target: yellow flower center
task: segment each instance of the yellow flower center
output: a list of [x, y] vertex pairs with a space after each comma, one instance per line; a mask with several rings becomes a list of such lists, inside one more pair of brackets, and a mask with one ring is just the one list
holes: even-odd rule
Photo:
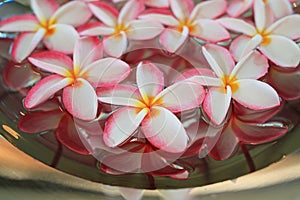
[[52, 27], [52, 25], [56, 24], [56, 20], [51, 20], [52, 19], [48, 20], [43, 20], [40, 24], [39, 28], [42, 28], [46, 30], [46, 36], [49, 36], [55, 33], [56, 29], [57, 28]]
[[258, 34], [262, 36], [262, 40], [261, 45], [267, 45], [271, 43], [271, 38], [269, 37], [271, 33], [270, 32], [266, 32], [265, 30], [261, 31], [257, 31], [257, 35]]
[[237, 91], [239, 87], [239, 83], [236, 80], [238, 79], [234, 76], [225, 75], [222, 77], [223, 87], [221, 87], [221, 92], [226, 93], [227, 93], [227, 86], [230, 86], [232, 93], [236, 92]]
[[115, 29], [115, 33], [113, 34], [118, 35], [122, 32], [127, 32], [129, 28], [130, 27], [128, 27], [123, 24], [118, 24], [113, 28]]
[[84, 72], [82, 69], [81, 71], [79, 66], [74, 66], [73, 71], [70, 70], [65, 76], [65, 77], [70, 79], [70, 84], [71, 84], [75, 87], [79, 87], [82, 83], [81, 81], [77, 81], [78, 78], [81, 78], [86, 79], [88, 75], [88, 72]]
[[158, 99], [152, 96], [145, 96], [144, 98], [138, 99], [140, 102], [140, 103], [136, 105], [137, 109], [136, 108], [136, 113], [139, 113], [141, 110], [146, 109], [149, 116], [150, 113], [151, 116], [159, 114], [158, 112], [154, 112], [150, 109], [154, 106], [161, 105], [162, 103], [162, 98], [158, 98]]

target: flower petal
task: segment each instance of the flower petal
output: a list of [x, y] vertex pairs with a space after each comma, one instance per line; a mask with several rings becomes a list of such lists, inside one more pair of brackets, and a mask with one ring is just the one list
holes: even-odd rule
[[217, 125], [221, 124], [224, 120], [228, 111], [231, 101], [231, 95], [232, 97], [231, 89], [228, 85], [226, 94], [222, 89], [218, 87], [214, 87], [210, 88], [208, 93], [204, 99], [203, 108], [205, 112], [212, 121], [213, 123]]
[[139, 16], [139, 19], [153, 21], [155, 21], [168, 26], [176, 26], [180, 24], [178, 20], [171, 15], [166, 14], [154, 13], [146, 13], [148, 14], [143, 14]]
[[39, 26], [37, 19], [34, 15], [28, 14], [24, 14], [26, 15], [13, 16], [9, 18], [1, 20], [0, 25], [0, 31], [9, 32], [14, 32], [31, 31], [36, 31], [38, 24]]
[[131, 85], [119, 84], [116, 85], [111, 87], [99, 88], [97, 91], [98, 100], [102, 102], [111, 104], [115, 105], [119, 105], [136, 107], [136, 105], [139, 105], [143, 103], [137, 99], [141, 99], [140, 92], [139, 94], [138, 88]]
[[197, 4], [193, 10], [190, 16], [190, 20], [195, 21], [193, 20], [202, 19], [213, 19], [221, 15], [226, 11], [227, 3], [225, 0], [213, 0], [209, 1], [203, 2]]
[[280, 105], [280, 102], [279, 97], [276, 91], [270, 86], [266, 83], [257, 80], [247, 79], [242, 79], [244, 80], [240, 80], [236, 81], [238, 85], [238, 90], [235, 91], [232, 96], [234, 100], [235, 100], [242, 105], [248, 108], [256, 110], [271, 108]]
[[279, 19], [289, 15], [293, 14], [293, 10], [291, 2], [288, 0], [275, 0], [271, 1], [268, 1], [268, 7], [269, 5], [273, 13], [274, 14], [276, 19]]
[[80, 35], [85, 36], [106, 36], [114, 34], [115, 32], [114, 28], [109, 27], [105, 25], [102, 24], [104, 23], [99, 23], [97, 22], [92, 24], [88, 24], [85, 26], [80, 28], [80, 30], [78, 30]]
[[172, 53], [176, 52], [184, 43], [188, 37], [189, 32], [188, 31], [187, 27], [184, 27], [184, 29], [182, 32], [176, 31], [178, 30], [168, 28], [164, 30], [160, 37], [160, 42], [165, 49], [169, 52]]
[[20, 63], [21, 62], [28, 57], [37, 46], [44, 36], [45, 35], [45, 31], [42, 29], [38, 30], [40, 31], [34, 32], [25, 32], [20, 34], [14, 42], [12, 49], [12, 57], [15, 61]]
[[194, 76], [188, 79], [189, 81], [197, 83], [203, 86], [222, 86], [223, 83], [221, 79], [208, 76]]
[[271, 41], [267, 44], [264, 44], [260, 45], [259, 50], [268, 57], [271, 61], [280, 66], [285, 67], [295, 67], [299, 65], [300, 57], [300, 50], [297, 44], [293, 41], [285, 37], [276, 35], [272, 35], [267, 38]]
[[228, 31], [222, 26], [217, 22], [214, 20], [206, 19], [202, 19], [197, 21], [197, 25], [195, 25], [195, 28], [191, 30], [190, 34], [194, 36], [210, 42], [216, 42], [223, 41], [229, 39], [230, 39], [230, 35]]
[[73, 69], [73, 63], [72, 61], [69, 57], [62, 53], [53, 51], [48, 51], [46, 52], [41, 52], [33, 54], [29, 59], [30, 62], [34, 65], [40, 68], [49, 72], [60, 74], [60, 75], [65, 76], [69, 73], [69, 71]]
[[112, 27], [116, 25], [117, 21], [117, 17], [119, 13], [117, 9], [110, 5], [110, 4], [102, 2], [97, 2], [89, 4], [89, 7], [95, 16], [101, 21], [107, 25]]
[[91, 12], [88, 7], [86, 3], [82, 1], [73, 1], [62, 5], [59, 8], [52, 17], [51, 19], [56, 21], [56, 23], [62, 24], [66, 24], [71, 25], [75, 27], [77, 27], [83, 24], [88, 21], [88, 20], [91, 16]]
[[253, 0], [232, 0], [229, 4], [227, 10], [227, 12], [230, 17], [237, 17], [239, 16], [247, 10], [252, 6]]
[[118, 19], [118, 24], [126, 24], [131, 21], [137, 18], [137, 17], [144, 9], [144, 5], [142, 1], [130, 0], [121, 8], [120, 13]]
[[137, 67], [136, 77], [137, 81], [137, 85], [139, 89], [140, 93], [146, 103], [150, 101], [149, 97], [155, 97], [163, 90], [164, 84], [164, 79], [163, 74], [159, 68], [153, 64], [149, 62], [140, 62], [138, 66]]
[[[235, 66], [235, 63], [229, 51], [225, 48], [217, 45], [212, 44], [208, 44], [203, 47], [205, 47], [205, 51], [203, 52], [207, 57], [206, 59], [210, 58], [208, 57], [213, 57], [213, 58], [217, 64], [214, 64], [214, 62], [210, 61], [209, 62], [210, 65], [213, 69], [215, 65], [221, 68], [221, 71], [224, 73], [218, 72], [218, 73], [216, 72], [220, 70], [219, 69], [215, 69], [216, 74], [221, 76], [224, 74], [222, 73], [229, 75]], [[208, 53], [212, 56], [208, 56], [207, 54]]]
[[214, 72], [210, 69], [204, 68], [192, 68], [194, 69], [187, 70], [183, 72], [177, 76], [174, 82], [177, 82], [182, 81], [186, 79], [192, 78], [194, 76], [209, 77], [214, 78], [215, 76]]
[[[209, 65], [213, 70], [218, 77], [221, 78], [224, 76], [223, 68], [225, 67], [221, 67], [217, 61], [214, 57], [213, 55], [214, 53], [218, 53], [214, 51], [216, 50], [214, 49], [217, 49], [217, 51], [224, 50], [221, 48], [215, 48], [211, 50], [213, 50], [212, 53], [213, 53], [212, 55], [209, 51], [207, 51], [205, 46], [202, 47], [202, 52]], [[216, 57], [218, 58], [218, 54], [215, 55], [217, 55]], [[223, 64], [222, 62], [221, 64]]]
[[144, 109], [138, 112], [136, 108], [128, 107], [123, 107], [115, 112], [108, 120], [106, 123], [105, 129], [104, 130], [103, 139], [106, 145], [110, 147], [115, 147], [119, 145], [129, 138], [139, 126], [142, 121], [148, 113], [146, 109]]
[[119, 34], [104, 38], [103, 41], [103, 46], [106, 53], [110, 56], [115, 57], [119, 57], [126, 51], [127, 47], [127, 37], [125, 33], [123, 32], [119, 33]]
[[263, 55], [256, 51], [252, 51], [246, 56], [242, 58], [241, 59], [237, 64], [233, 70], [230, 76], [234, 76], [238, 79], [258, 79], [265, 75], [268, 71], [269, 63], [268, 65], [268, 60]]
[[63, 89], [63, 103], [68, 112], [72, 114], [73, 116], [83, 120], [91, 120], [95, 119], [97, 111], [98, 105], [98, 103], [96, 93], [94, 89], [86, 80], [79, 78], [78, 78], [74, 84]]
[[45, 101], [53, 95], [58, 91], [70, 84], [70, 80], [67, 78], [62, 77], [57, 75], [51, 75], [41, 80], [35, 85], [34, 85], [28, 93], [24, 101], [24, 106], [27, 108], [32, 108]]
[[31, 3], [31, 7], [34, 13], [37, 17], [41, 23], [45, 23], [54, 13], [57, 9], [58, 9], [59, 5], [55, 0], [31, 0], [30, 5]]
[[171, 0], [173, 1], [169, 1], [170, 6], [173, 13], [177, 18], [177, 19], [184, 20], [188, 18], [192, 11], [194, 7], [194, 4], [192, 0]]
[[86, 37], [84, 38], [80, 38], [75, 44], [73, 56], [74, 65], [78, 66], [81, 68], [83, 68], [87, 66], [93, 62], [102, 58], [103, 54], [103, 49], [101, 41], [96, 37]]
[[294, 14], [296, 15], [292, 15], [284, 17], [278, 20], [270, 26], [267, 30], [268, 32], [272, 32], [272, 34], [277, 35], [279, 35], [287, 37], [291, 39], [298, 39], [300, 36], [300, 32], [298, 27], [297, 29], [297, 24], [299, 24], [300, 22], [300, 15], [298, 14]]
[[155, 98], [160, 100], [161, 102], [160, 106], [162, 106], [168, 109], [172, 112], [174, 113], [186, 110], [192, 109], [197, 107], [203, 102], [205, 95], [205, 91], [203, 87], [199, 84], [188, 80], [184, 80], [176, 83], [168, 87], [161, 92], [161, 93]]
[[44, 43], [47, 47], [48, 49], [62, 52], [68, 54], [74, 53], [73, 52], [74, 47], [76, 42], [78, 38], [79, 40], [79, 35], [75, 29], [75, 28], [69, 25], [61, 24], [56, 24], [50, 27], [53, 28], [55, 30], [54, 33], [45, 38], [44, 39]]
[[254, 18], [256, 27], [258, 31], [259, 32], [265, 31], [264, 30], [266, 26], [267, 20], [267, 15], [266, 6], [263, 0], [254, 0], [253, 11], [254, 9]]
[[233, 31], [240, 33], [247, 34], [245, 35], [251, 36], [255, 34], [256, 34], [256, 28], [250, 24], [241, 19], [233, 18], [224, 17], [217, 20], [217, 22], [218, 22], [226, 28]]
[[179, 120], [173, 113], [166, 109], [162, 107], [154, 106], [156, 107], [152, 107], [148, 117], [143, 120], [141, 129], [151, 144], [164, 151], [175, 153], [183, 152], [187, 148], [188, 138], [185, 130], [182, 124]]
[[152, 21], [144, 20], [135, 20], [130, 22], [130, 28], [127, 32], [127, 35], [129, 39], [138, 40], [146, 40], [151, 39], [155, 37], [160, 34], [163, 30], [163, 26], [160, 23]]
[[[247, 48], [248, 50], [251, 45], [249, 44], [253, 42], [252, 40], [251, 42], [251, 37], [250, 37], [246, 35], [241, 35], [237, 37], [231, 42], [229, 49], [232, 55], [236, 61], [240, 60], [241, 56], [245, 54], [244, 52], [246, 49]], [[256, 46], [254, 47], [257, 47], [257, 45], [255, 44]], [[259, 43], [260, 44], [261, 40]]]

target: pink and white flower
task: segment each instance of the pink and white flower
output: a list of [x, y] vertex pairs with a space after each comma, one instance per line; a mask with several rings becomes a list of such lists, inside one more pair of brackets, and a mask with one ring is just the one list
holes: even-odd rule
[[255, 51], [253, 51], [243, 58], [235, 65], [235, 64], [228, 50], [219, 46], [211, 44], [203, 46], [203, 53], [211, 68], [213, 69], [215, 76], [196, 75], [188, 79], [189, 80], [195, 81], [202, 85], [210, 86], [209, 91], [203, 103], [203, 109], [214, 123], [218, 125], [222, 123], [225, 118], [231, 103], [231, 99], [233, 99], [245, 107], [256, 110], [271, 108], [280, 105], [279, 97], [275, 90], [266, 83], [258, 80], [256, 80], [265, 75], [268, 69], [268, 63], [264, 56]]
[[82, 38], [77, 41], [74, 50], [73, 61], [66, 55], [56, 51], [36, 53], [29, 58], [29, 61], [36, 66], [44, 70], [55, 74], [45, 77], [40, 81], [30, 90], [25, 99], [24, 104], [26, 108], [32, 108], [45, 101], [58, 91], [63, 89], [62, 99], [65, 107], [73, 116], [85, 120], [93, 120], [96, 116], [98, 105], [95, 88], [109, 86], [116, 84], [126, 78], [130, 70], [128, 64], [116, 58], [105, 58], [101, 59], [102, 55], [102, 43], [96, 38]]
[[74, 1], [67, 3], [59, 7], [59, 4], [54, 0], [31, 0], [31, 6], [34, 14], [27, 14], [11, 17], [0, 22], [0, 31], [9, 32], [22, 32], [17, 36], [12, 49], [12, 56], [15, 61], [20, 62], [27, 58], [42, 40], [47, 48], [53, 50], [65, 53], [72, 53], [75, 42], [80, 36], [74, 28], [83, 24], [91, 17], [91, 13], [84, 2]]
[[300, 24], [300, 15], [298, 14], [290, 15], [273, 22], [272, 18], [266, 8], [265, 3], [261, 0], [254, 0], [254, 10], [255, 26], [240, 19], [232, 18], [223, 18], [218, 20], [222, 25], [229, 29], [243, 34], [235, 39], [231, 44], [230, 49], [234, 57], [238, 60], [247, 54], [252, 50], [256, 48], [266, 56], [270, 60], [276, 64], [283, 67], [295, 67], [299, 64], [300, 58], [300, 50], [297, 44], [293, 40], [300, 38], [300, 30], [298, 24]]
[[110, 147], [115, 147], [121, 144], [132, 136], [141, 123], [141, 129], [145, 136], [152, 145], [164, 151], [176, 153], [184, 151], [188, 143], [188, 137], [182, 124], [175, 114], [182, 111], [192, 109], [199, 106], [203, 101], [205, 94], [203, 87], [200, 85], [190, 81], [181, 81], [170, 86], [164, 89], [164, 81], [163, 74], [154, 64], [146, 62], [142, 62], [138, 65], [136, 75], [137, 87], [130, 85], [117, 85], [109, 89], [100, 91], [98, 94], [100, 102], [123, 106], [115, 112], [108, 120], [104, 130], [104, 143]]
[[[165, 8], [169, 6], [169, 0], [135, 0], [138, 1], [143, 1], [141, 2], [145, 4], [145, 5], [150, 7]], [[122, 2], [127, 0], [112, 0], [112, 2], [117, 3]]]
[[156, 12], [143, 14], [138, 18], [145, 19], [149, 19], [153, 21], [157, 21], [168, 27], [163, 32], [160, 37], [160, 41], [164, 48], [170, 52], [176, 52], [184, 43], [189, 36], [197, 37], [205, 41], [212, 42], [217, 42], [226, 40], [230, 38], [229, 33], [217, 22], [213, 20], [223, 14], [226, 10], [227, 4], [225, 0], [213, 0], [207, 1], [194, 5], [194, 2], [191, 0], [173, 0], [169, 1], [172, 13], [165, 12], [161, 10], [157, 10]]
[[110, 56], [119, 57], [126, 51], [128, 44], [128, 40], [146, 40], [154, 38], [162, 32], [163, 28], [161, 24], [157, 22], [146, 20], [137, 20], [136, 18], [144, 8], [144, 6], [141, 2], [137, 2], [134, 0], [130, 0], [123, 6], [120, 12], [115, 8], [108, 3], [100, 2], [90, 3], [89, 5], [90, 9], [93, 13], [102, 23], [93, 23], [92, 25], [88, 25], [80, 31], [80, 34], [84, 36], [103, 36], [103, 44], [105, 52]]
[[[290, 15], [293, 13], [292, 4], [290, 4], [296, 1], [294, 0], [269, 0], [264, 2], [266, 5], [268, 10], [270, 10], [276, 19], [278, 19], [288, 15]], [[234, 0], [229, 3], [227, 10], [228, 15], [232, 17], [237, 17], [244, 13], [248, 10], [253, 6], [254, 0]]]

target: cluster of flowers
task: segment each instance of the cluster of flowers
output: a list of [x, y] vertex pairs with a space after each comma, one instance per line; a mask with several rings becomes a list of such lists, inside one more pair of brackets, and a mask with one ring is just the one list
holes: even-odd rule
[[[8, 18], [0, 21], [0, 32], [20, 32], [15, 38], [11, 51], [12, 59], [17, 63], [28, 61], [40, 70], [43, 77], [30, 90], [24, 99], [24, 106], [29, 110], [41, 104], [62, 90], [61, 101], [66, 111], [77, 119], [85, 121], [98, 121], [99, 105], [113, 105], [113, 109], [105, 124], [102, 138], [105, 145], [112, 148], [122, 145], [132, 137], [140, 139], [135, 130], [139, 129], [143, 136], [140, 136], [152, 150], [158, 149], [172, 154], [187, 152], [186, 155], [200, 152], [204, 143], [208, 146], [210, 156], [221, 161], [231, 156], [239, 142], [250, 143], [260, 143], [269, 141], [279, 137], [286, 133], [287, 129], [283, 127], [261, 129], [257, 124], [266, 122], [280, 107], [281, 99], [299, 99], [299, 86], [290, 94], [285, 88], [291, 87], [282, 78], [277, 80], [277, 76], [298, 78], [300, 51], [297, 41], [300, 37], [300, 15], [293, 13], [293, 1], [234, 0], [228, 2], [224, 0], [210, 0], [198, 2], [191, 0], [136, 0], [120, 1], [74, 0], [60, 4], [53, 0], [30, 0], [33, 13]], [[191, 52], [205, 58], [207, 66], [184, 70], [170, 83], [166, 83], [165, 73], [154, 63], [150, 62], [142, 56], [139, 63], [133, 66], [122, 58], [133, 41], [140, 41], [142, 45], [148, 41], [157, 42], [167, 53], [180, 55], [180, 51], [189, 43], [194, 38], [199, 44], [200, 48], [198, 52]], [[202, 125], [203, 121], [197, 121], [197, 136], [188, 134], [188, 128], [179, 119], [180, 113], [199, 108], [200, 106], [210, 122]], [[214, 133], [202, 133], [211, 125]], [[134, 73], [134, 82], [129, 83], [125, 81]], [[246, 118], [250, 112], [252, 119]], [[269, 80], [264, 79], [268, 73]], [[268, 65], [277, 66], [272, 69]], [[45, 48], [49, 51], [40, 51]], [[200, 138], [201, 142], [195, 143]]]

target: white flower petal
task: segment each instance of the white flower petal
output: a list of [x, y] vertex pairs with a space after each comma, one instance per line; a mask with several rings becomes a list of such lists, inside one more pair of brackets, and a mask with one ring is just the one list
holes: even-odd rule
[[241, 19], [233, 18], [224, 17], [217, 20], [217, 22], [221, 23], [224, 27], [233, 31], [245, 34], [249, 36], [251, 36], [255, 34], [256, 32], [256, 28], [250, 24]]
[[103, 39], [103, 43], [104, 51], [109, 55], [113, 57], [119, 57], [126, 51], [127, 47], [127, 37], [125, 33], [123, 32], [120, 33], [120, 34], [107, 37]]
[[226, 11], [227, 3], [225, 0], [212, 0], [210, 1], [204, 1], [200, 3], [197, 4], [193, 10], [190, 16], [190, 20], [195, 21], [193, 20], [202, 19], [213, 19], [221, 15]]
[[31, 7], [34, 13], [37, 17], [41, 23], [45, 23], [46, 21], [46, 20], [50, 19], [50, 18], [58, 8], [59, 6], [59, 5], [56, 1], [50, 0], [31, 0], [30, 5], [31, 3]]
[[163, 30], [163, 26], [160, 23], [152, 21], [146, 20], [135, 20], [130, 22], [130, 28], [127, 32], [127, 35], [129, 39], [136, 40], [146, 40], [151, 39], [155, 37], [160, 34]]

